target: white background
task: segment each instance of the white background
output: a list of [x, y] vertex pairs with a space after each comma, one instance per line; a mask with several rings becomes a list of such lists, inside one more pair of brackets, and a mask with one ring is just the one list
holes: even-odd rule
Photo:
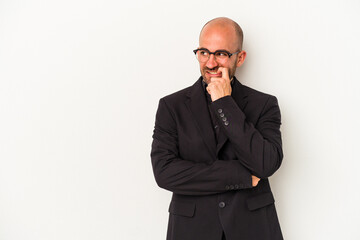
[[359, 158], [354, 152], [359, 148], [360, 14], [360, 2], [356, 0], [250, 1], [108, 1], [80, 0], [50, 1], [0, 0], [0, 240], [62, 240], [165, 239], [169, 204], [171, 193], [159, 188], [154, 181], [150, 158], [150, 152], [155, 115], [159, 98], [193, 84], [199, 76], [198, 64], [192, 52], [198, 45], [198, 34], [204, 23], [218, 16], [229, 16], [241, 25], [245, 34], [244, 48], [248, 54], [245, 64], [238, 70], [237, 77], [243, 84], [277, 96], [282, 113], [283, 146], [285, 155], [281, 169], [270, 178], [284, 237], [291, 240], [344, 239], [360, 239], [360, 201]]

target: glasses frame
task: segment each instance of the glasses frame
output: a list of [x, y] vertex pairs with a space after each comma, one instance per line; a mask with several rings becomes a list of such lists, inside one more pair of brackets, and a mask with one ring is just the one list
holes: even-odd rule
[[[227, 53], [229, 58], [231, 58], [232, 55], [242, 52], [239, 50], [233, 53], [231, 53], [226, 50], [217, 50], [214, 52], [212, 52], [205, 48], [199, 48], [194, 50], [193, 51], [195, 55], [196, 55], [199, 50], [205, 50], [209, 52], [209, 55], [207, 61], [210, 59], [210, 55], [213, 54], [216, 60], [215, 54], [219, 52], [223, 52]], [[197, 59], [199, 60], [198, 57]]]

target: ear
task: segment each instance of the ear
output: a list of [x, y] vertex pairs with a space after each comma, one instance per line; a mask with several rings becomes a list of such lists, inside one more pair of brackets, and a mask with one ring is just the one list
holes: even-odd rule
[[245, 51], [241, 51], [238, 55], [237, 59], [237, 63], [236, 66], [239, 67], [244, 63], [246, 57], [246, 53]]

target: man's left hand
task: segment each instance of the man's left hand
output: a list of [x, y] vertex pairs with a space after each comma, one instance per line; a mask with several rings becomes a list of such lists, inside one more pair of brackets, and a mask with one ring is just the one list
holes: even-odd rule
[[219, 67], [217, 72], [222, 72], [222, 76], [217, 78], [211, 78], [209, 83], [206, 89], [211, 96], [212, 101], [215, 101], [220, 98], [231, 95], [231, 91], [232, 91], [230, 83], [229, 75], [229, 71], [228, 68]]

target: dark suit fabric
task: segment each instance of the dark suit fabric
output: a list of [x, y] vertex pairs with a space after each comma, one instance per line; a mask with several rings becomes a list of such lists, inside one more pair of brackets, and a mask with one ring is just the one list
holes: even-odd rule
[[[151, 155], [152, 165], [157, 185], [174, 193], [169, 208], [169, 218], [167, 240], [221, 240], [223, 231], [227, 240], [278, 240], [283, 239], [268, 179], [280, 166], [283, 158], [280, 128], [281, 122], [279, 106], [275, 97], [255, 90], [242, 85], [235, 77], [231, 96], [227, 96], [212, 102], [208, 108], [202, 84], [202, 77], [194, 85], [160, 99], [156, 116]], [[213, 124], [210, 117], [209, 110], [214, 114], [220, 130], [216, 141]], [[261, 178], [260, 182], [256, 187], [252, 187], [251, 174]]]

